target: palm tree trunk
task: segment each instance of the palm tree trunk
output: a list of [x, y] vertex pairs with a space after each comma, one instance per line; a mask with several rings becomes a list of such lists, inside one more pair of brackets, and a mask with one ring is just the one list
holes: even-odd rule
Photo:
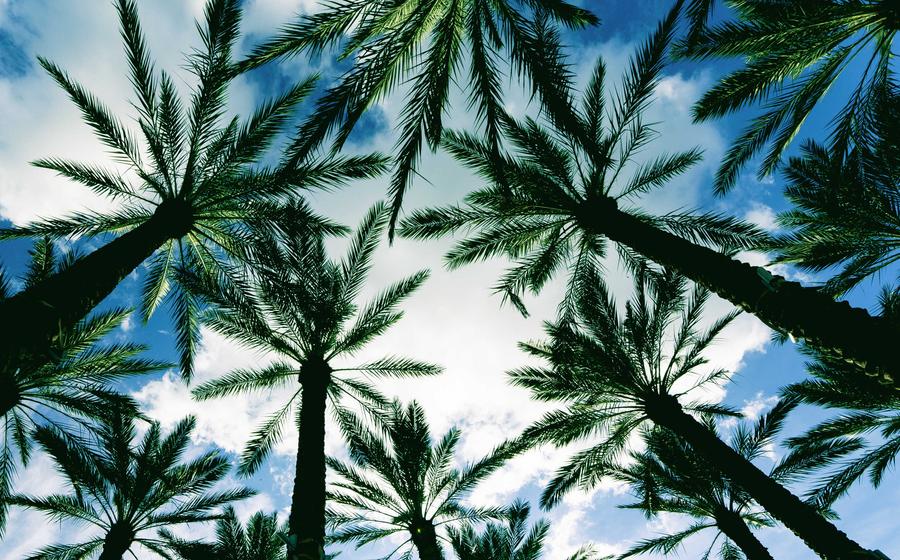
[[325, 419], [327, 395], [332, 369], [324, 362], [303, 365], [300, 375], [302, 389], [297, 458], [291, 510], [288, 523], [289, 560], [324, 560], [326, 484], [325, 439]]
[[745, 521], [741, 518], [739, 514], [733, 511], [724, 510], [715, 516], [717, 527], [742, 550], [748, 560], [774, 560], [770, 553], [751, 531]]
[[62, 271], [0, 303], [0, 324], [7, 326], [0, 340], [0, 367], [13, 371], [27, 357], [39, 362], [49, 358], [53, 341], [63, 332], [73, 327], [107, 296], [129, 274], [168, 240], [181, 237], [189, 230], [192, 221], [189, 207], [184, 202], [172, 200], [162, 203], [148, 220], [136, 228], [124, 234]]
[[125, 525], [120, 525], [117, 523], [112, 526], [104, 539], [104, 543], [101, 554], [98, 560], [122, 560], [131, 545], [135, 535], [133, 531]]
[[709, 429], [684, 411], [675, 397], [666, 395], [650, 399], [646, 403], [647, 416], [655, 423], [670, 430], [685, 441], [711, 465], [744, 489], [758, 503], [799, 537], [813, 550], [825, 559], [876, 559], [882, 557], [863, 548], [823, 517], [811, 506], [801, 500], [767, 475], [721, 440]]
[[579, 222], [586, 230], [620, 243], [654, 261], [677, 271], [759, 318], [774, 329], [785, 331], [821, 347], [832, 349], [863, 366], [874, 375], [879, 375], [884, 381], [900, 388], [900, 378], [894, 344], [900, 337], [900, 329], [880, 317], [869, 315], [867, 311], [837, 301], [815, 289], [772, 275], [760, 267], [754, 267], [659, 229], [618, 209], [615, 200], [607, 198], [588, 205]]
[[421, 520], [414, 524], [414, 528], [411, 531], [411, 538], [421, 560], [444, 560], [443, 553], [438, 543], [436, 532], [433, 522], [425, 520]]

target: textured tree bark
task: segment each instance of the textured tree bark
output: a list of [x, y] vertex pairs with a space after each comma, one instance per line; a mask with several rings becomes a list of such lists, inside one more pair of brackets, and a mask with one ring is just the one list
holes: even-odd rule
[[746, 556], [748, 560], [774, 560], [770, 553], [760, 541], [755, 536], [740, 515], [735, 512], [725, 510], [716, 515], [716, 523], [718, 528], [741, 549]]
[[871, 551], [866, 550], [818, 513], [815, 509], [801, 500], [768, 476], [722, 441], [709, 429], [684, 411], [674, 396], [659, 396], [647, 401], [646, 411], [650, 419], [681, 437], [698, 453], [704, 456], [712, 466], [741, 486], [754, 500], [799, 537], [813, 550], [823, 558], [830, 560], [877, 559], [883, 557]]
[[168, 201], [161, 204], [147, 221], [85, 257], [61, 273], [56, 274], [26, 290], [0, 302], [0, 322], [4, 332], [0, 339], [0, 367], [12, 372], [27, 359], [40, 363], [52, 357], [51, 347], [61, 333], [73, 327], [107, 296], [129, 274], [169, 239], [179, 238], [189, 231], [192, 221], [190, 208], [182, 201]]
[[705, 247], [693, 243], [652, 226], [618, 209], [613, 199], [607, 198], [587, 203], [579, 220], [585, 229], [625, 245], [657, 263], [671, 268], [752, 314], [773, 328], [787, 332], [821, 347], [828, 348], [865, 367], [867, 372], [880, 377], [884, 382], [900, 388], [900, 362], [894, 350], [894, 341], [900, 339], [900, 328], [880, 317], [869, 315], [866, 310], [852, 307], [847, 302], [839, 302], [818, 291], [770, 274], [765, 269], [748, 265]]
[[111, 528], [104, 539], [104, 543], [99, 560], [122, 560], [132, 543], [135, 535], [134, 531], [129, 527], [123, 524], [116, 523]]
[[434, 524], [430, 521], [421, 519], [416, 521], [410, 529], [411, 538], [421, 560], [444, 560], [443, 553], [439, 545]]
[[289, 559], [294, 560], [324, 560], [326, 484], [325, 441], [325, 419], [327, 395], [332, 370], [327, 363], [321, 361], [303, 365], [300, 375], [302, 389], [297, 458], [291, 510], [288, 522]]

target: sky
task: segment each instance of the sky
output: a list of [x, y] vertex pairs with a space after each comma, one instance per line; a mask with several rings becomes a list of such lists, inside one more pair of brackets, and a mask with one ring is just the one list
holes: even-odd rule
[[[431, 279], [404, 304], [404, 319], [353, 359], [358, 362], [396, 352], [442, 365], [446, 371], [437, 378], [394, 381], [379, 385], [386, 394], [423, 403], [435, 438], [454, 425], [464, 432], [458, 462], [474, 461], [504, 439], [515, 435], [549, 409], [506, 381], [505, 371], [533, 362], [517, 348], [517, 342], [542, 338], [542, 321], [552, 319], [563, 288], [558, 280], [526, 302], [532, 315], [524, 318], [489, 289], [506, 265], [498, 260], [448, 272], [441, 259], [452, 241], [416, 242], [400, 240], [380, 247], [363, 298], [419, 269], [431, 269]], [[133, 116], [125, 59], [119, 40], [115, 10], [108, 0], [0, 0], [0, 219], [4, 225], [112, 205], [80, 187], [28, 164], [45, 155], [104, 162], [109, 156], [81, 122], [78, 111], [34, 62], [37, 55], [50, 58], [87, 86], [119, 115]], [[714, 198], [711, 185], [716, 165], [749, 113], [699, 125], [691, 123], [690, 106], [735, 62], [677, 63], [666, 70], [649, 113], [661, 135], [644, 156], [698, 146], [704, 150], [704, 161], [642, 204], [654, 212], [686, 207], [725, 212], [774, 231], [776, 213], [786, 208], [779, 176], [758, 180], [749, 167], [732, 194]], [[671, 515], [649, 520], [616, 506], [629, 502], [628, 488], [605, 482], [590, 492], [574, 492], [552, 511], [539, 511], [536, 500], [543, 486], [572, 451], [547, 447], [527, 452], [482, 484], [468, 500], [481, 505], [504, 505], [518, 498], [532, 501], [533, 521], [540, 516], [551, 522], [545, 557], [560, 560], [589, 542], [602, 554], [618, 554], [640, 539], [686, 527], [688, 521]], [[279, 393], [195, 403], [175, 370], [123, 381], [120, 389], [134, 396], [166, 429], [188, 414], [197, 416], [191, 454], [217, 447], [236, 459], [255, 426], [281, 402]], [[803, 359], [793, 346], [772, 344], [770, 330], [750, 315], [742, 315], [729, 327], [710, 353], [711, 363], [734, 371], [731, 381], [708, 396], [742, 410], [752, 420], [775, 404], [780, 387], [804, 377]], [[584, 84], [599, 56], [606, 62], [609, 76], [621, 76], [632, 52], [669, 8], [668, 0], [633, 0], [629, 2], [586, 2], [603, 20], [601, 27], [564, 35], [578, 81]], [[184, 93], [192, 86], [183, 58], [198, 41], [193, 19], [202, 16], [202, 0], [138, 1], [144, 30], [157, 65], [172, 73]], [[837, 504], [838, 527], [866, 546], [900, 557], [900, 535], [890, 511], [900, 498], [897, 474], [891, 471], [877, 491], [861, 484]], [[245, 116], [258, 103], [315, 70], [331, 80], [338, 70], [328, 61], [299, 58], [240, 77], [229, 91], [231, 111]], [[452, 203], [482, 184], [447, 154], [426, 154], [404, 210]], [[240, 482], [258, 489], [259, 495], [236, 506], [244, 518], [258, 509], [288, 513], [296, 437], [290, 430], [256, 476]], [[87, 528], [50, 522], [33, 512], [14, 510], [0, 548], [0, 558], [20, 558], [51, 542], [75, 542]], [[387, 178], [358, 182], [340, 191], [304, 195], [320, 213], [354, 227], [370, 206], [386, 195]], [[241, 49], [249, 49], [299, 12], [318, 10], [317, 0], [245, 0]], [[206, 330], [196, 364], [195, 383], [215, 378], [236, 367], [264, 363], [268, 359]], [[351, 139], [349, 151], [389, 151], [396, 139], [392, 126], [403, 106], [398, 94], [373, 107]], [[145, 325], [135, 314], [112, 336], [146, 343], [153, 357], [174, 360], [173, 334], [165, 307]], [[16, 486], [29, 492], [54, 492], [64, 487], [48, 458], [39, 454], [18, 475]], [[757, 532], [776, 558], [806, 559], [815, 557], [797, 538], [781, 527]], [[803, 138], [821, 136], [843, 86], [839, 85], [800, 133]], [[467, 111], [465, 92], [457, 88], [445, 122], [457, 129], [471, 128], [475, 117]], [[143, 270], [140, 266], [104, 304], [135, 306]], [[533, 113], [535, 108], [515, 80], [505, 80], [505, 101], [511, 114]], [[0, 262], [19, 273], [27, 257], [27, 242], [0, 243]], [[785, 436], [797, 435], [828, 414], [803, 407], [789, 421]], [[613, 259], [607, 263], [607, 281], [620, 299], [627, 297], [631, 282]], [[857, 305], [872, 307], [882, 279], [863, 285], [849, 297]], [[342, 558], [376, 558], [394, 546], [388, 544], [343, 552]], [[690, 540], [679, 557], [695, 559], [710, 542], [704, 535]], [[730, 305], [714, 297], [707, 309], [709, 321], [730, 311]], [[329, 454], [345, 453], [333, 425], [326, 441]], [[817, 280], [783, 266], [777, 272], [805, 282]], [[766, 469], [784, 451], [777, 446], [759, 465]], [[191, 536], [211, 535], [211, 526], [190, 527]], [[78, 240], [84, 252], [97, 248], [97, 240]], [[763, 255], [748, 254], [741, 257], [762, 265]], [[328, 245], [340, 257], [341, 240]], [[148, 552], [137, 550], [138, 558], [152, 558]]]

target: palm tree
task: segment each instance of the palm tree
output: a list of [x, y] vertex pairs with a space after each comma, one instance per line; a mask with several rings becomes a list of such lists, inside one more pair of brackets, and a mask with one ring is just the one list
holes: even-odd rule
[[[131, 343], [98, 343], [121, 324], [131, 311], [123, 309], [116, 309], [90, 315], [57, 338], [51, 350], [52, 360], [0, 372], [0, 417], [3, 423], [3, 438], [0, 444], [0, 497], [10, 494], [17, 461], [26, 467], [30, 458], [33, 444], [32, 433], [36, 426], [49, 424], [63, 431], [71, 419], [78, 425], [99, 417], [111, 406], [127, 406], [136, 412], [136, 405], [131, 399], [110, 390], [110, 383], [128, 376], [144, 374], [166, 367], [164, 363], [138, 358], [146, 347]], [[60, 256], [49, 239], [44, 238], [36, 243], [31, 253], [31, 263], [21, 282], [26, 288], [70, 265], [73, 258], [71, 252]], [[0, 271], [0, 300], [11, 296], [10, 280]], [[5, 526], [6, 502], [0, 498], [0, 533]]]
[[[508, 510], [505, 516], [505, 523], [488, 523], [482, 532], [478, 533], [472, 525], [465, 525], [460, 528], [450, 528], [449, 537], [454, 551], [460, 560], [540, 560], [543, 554], [544, 541], [549, 531], [550, 525], [544, 520], [540, 520], [529, 530], [527, 524], [530, 508], [525, 501], [516, 501]], [[570, 560], [589, 560], [596, 558], [590, 547], [585, 546], [567, 559]]]
[[900, 134], [896, 125], [900, 118], [900, 92], [893, 86], [889, 94], [880, 98], [875, 108], [877, 123], [866, 142], [857, 142], [847, 153], [812, 142], [805, 144], [801, 157], [790, 158], [784, 172], [788, 182], [784, 193], [796, 208], [779, 215], [779, 223], [789, 229], [776, 245], [778, 252], [777, 262], [793, 263], [804, 269], [816, 272], [840, 266], [839, 272], [825, 283], [825, 289], [834, 294], [842, 294], [866, 279], [900, 261], [900, 167]]
[[[235, 75], [230, 58], [239, 35], [240, 9], [238, 0], [208, 0], [203, 24], [198, 26], [203, 46], [188, 57], [188, 69], [199, 80], [186, 111], [170, 76], [156, 71], [150, 59], [133, 0], [117, 0], [121, 30], [136, 96], [137, 124], [144, 138], [144, 146], [98, 99], [51, 61], [41, 58], [40, 63], [69, 96], [97, 135], [127, 172], [60, 158], [39, 159], [34, 165], [54, 171], [122, 204], [110, 212], [85, 211], [1, 232], [0, 237], [121, 235], [61, 273], [53, 276], [0, 303], [0, 318], [18, 323], [0, 342], [0, 367], [13, 367], [27, 353], [42, 355], [55, 336], [85, 316], [134, 269], [149, 258], [147, 275], [143, 282], [142, 311], [147, 318], [168, 295], [179, 330], [177, 338], [184, 376], [191, 376], [190, 358], [198, 338], [196, 301], [178, 287], [173, 272], [178, 265], [216, 272], [227, 258], [241, 257], [247, 223], [268, 220], [274, 206], [303, 188], [336, 186], [354, 178], [375, 176], [386, 168], [381, 156], [332, 157], [277, 169], [261, 165], [268, 149], [289, 123], [293, 110], [314, 88], [314, 78], [300, 82], [261, 106], [244, 122], [236, 118], [225, 121], [228, 87]], [[295, 220], [314, 219], [304, 205], [295, 205]]]
[[[443, 132], [443, 114], [448, 107], [451, 83], [467, 84], [469, 107], [474, 109], [488, 136], [495, 142], [499, 141], [500, 119], [503, 111], [501, 53], [506, 50], [512, 71], [525, 80], [539, 97], [551, 96], [556, 84], [548, 68], [538, 64], [542, 52], [561, 48], [553, 30], [557, 24], [574, 30], [599, 23], [592, 13], [562, 0], [339, 0], [326, 3], [323, 10], [302, 16], [282, 28], [277, 35], [255, 49], [241, 67], [249, 70], [276, 59], [300, 54], [319, 55], [329, 49], [343, 45], [338, 60], [353, 59], [352, 67], [322, 95], [310, 117], [306, 120], [286, 156], [288, 162], [302, 161], [324, 144], [333, 133], [333, 151], [339, 151], [366, 109], [404, 84], [410, 84], [398, 127], [395, 167], [390, 186], [392, 200], [391, 235], [407, 188], [417, 168], [424, 141], [436, 150]], [[470, 55], [469, 76], [463, 75], [464, 62]]]
[[[784, 391], [785, 395], [806, 403], [843, 411], [838, 415], [820, 423], [801, 436], [791, 438], [788, 442], [800, 456], [815, 453], [818, 449], [835, 447], [862, 451], [847, 460], [810, 493], [810, 499], [824, 507], [829, 506], [846, 493], [853, 484], [866, 476], [874, 487], [878, 487], [900, 453], [900, 434], [897, 429], [900, 398], [897, 391], [872, 379], [860, 378], [858, 369], [828, 354], [806, 349], [813, 361], [806, 365], [813, 377], [788, 387]], [[884, 315], [900, 322], [900, 287], [882, 292], [881, 304]]]
[[216, 542], [212, 543], [195, 542], [177, 538], [168, 531], [160, 531], [169, 548], [177, 554], [177, 558], [184, 560], [286, 560], [284, 543], [281, 537], [286, 531], [286, 527], [279, 526], [276, 514], [267, 514], [261, 511], [253, 514], [244, 527], [238, 518], [233, 507], [227, 506], [224, 510], [223, 515], [216, 523]]
[[[639, 501], [621, 507], [641, 510], [648, 518], [664, 512], [689, 516], [695, 521], [684, 530], [642, 541], [620, 556], [625, 558], [648, 553], [672, 553], [687, 539], [708, 529], [715, 529], [715, 534], [704, 555], [706, 559], [720, 540], [719, 555], [723, 560], [745, 557], [750, 560], [771, 560], [772, 556], [750, 529], [770, 527], [774, 524], [770, 516], [758, 510], [749, 495], [720, 472], [709, 468], [708, 461], [697, 455], [690, 446], [665, 429], [653, 428], [643, 435], [648, 447], [644, 452], [631, 452], [631, 462], [624, 466], [611, 464], [608, 474], [615, 479], [630, 484]], [[728, 445], [745, 459], [752, 461], [762, 456], [783, 428], [786, 415], [796, 407], [797, 400], [782, 399], [772, 410], [752, 424], [742, 422], [732, 433]], [[797, 479], [810, 470], [829, 463], [849, 450], [841, 448], [822, 448], [798, 461], [799, 455], [792, 455], [775, 464], [768, 474], [773, 480], [784, 483]], [[709, 423], [709, 429], [715, 432], [715, 424]]]
[[[761, 267], [752, 267], [704, 245], [712, 245], [726, 252], [756, 247], [766, 239], [757, 229], [726, 216], [673, 213], [651, 217], [633, 203], [641, 195], [665, 184], [701, 158], [697, 150], [662, 156], [643, 165], [627, 178], [633, 157], [652, 140], [653, 130], [641, 117], [657, 84], [680, 7], [679, 2], [634, 58], [611, 107], [604, 102], [605, 67], [601, 60], [589, 82], [580, 109], [569, 96], [545, 110], [550, 129], [533, 120], [503, 119], [504, 131], [515, 152], [496, 155], [489, 142], [464, 133], [445, 133], [444, 148], [491, 183], [467, 196], [465, 205], [416, 211], [401, 223], [400, 235], [421, 239], [442, 237], [461, 229], [473, 233], [446, 256], [451, 268], [500, 255], [516, 262], [496, 288], [514, 301], [527, 289], [537, 292], [558, 268], [571, 263], [573, 278], [605, 254], [607, 240], [614, 242], [623, 261], [634, 270], [642, 257], [673, 269], [760, 318], [770, 326], [821, 346], [840, 349], [849, 358], [868, 363], [867, 369], [890, 378], [898, 366], [891, 343], [900, 333], [897, 328], [818, 291], [773, 275]], [[559, 87], [571, 92], [571, 84]], [[900, 375], [892, 378], [900, 385]]]
[[10, 504], [38, 510], [55, 520], [69, 520], [95, 526], [103, 533], [78, 544], [51, 545], [30, 558], [46, 560], [80, 560], [100, 551], [99, 560], [120, 560], [137, 543], [168, 559], [166, 542], [146, 532], [188, 523], [206, 522], [222, 517], [216, 510], [222, 505], [254, 495], [254, 491], [244, 488], [214, 491], [212, 487], [226, 476], [231, 468], [228, 458], [215, 451], [202, 454], [193, 460], [182, 462], [195, 422], [191, 417], [181, 420], [165, 438], [158, 423], [152, 423], [140, 441], [134, 445], [137, 434], [134, 417], [119, 410], [113, 410], [96, 429], [96, 441], [71, 436], [51, 426], [38, 426], [34, 436], [44, 451], [54, 459], [58, 469], [72, 488], [72, 493], [44, 496], [16, 495], [9, 499]]
[[[743, 67], [727, 75], [701, 98], [694, 108], [694, 120], [702, 121], [723, 116], [758, 104], [763, 110], [738, 137], [729, 150], [717, 174], [716, 189], [721, 194], [733, 187], [743, 166], [769, 145], [759, 171], [761, 177], [772, 173], [804, 122], [842, 73], [853, 72], [858, 80], [842, 108], [834, 114], [832, 136], [835, 145], [842, 146], [853, 136], [870, 125], [877, 92], [895, 80], [891, 65], [893, 41], [900, 24], [900, 8], [892, 0], [728, 0], [726, 4], [737, 18], [695, 32], [685, 46], [684, 52], [693, 58], [742, 57], [746, 61]], [[698, 0], [711, 6], [710, 0]]]
[[527, 388], [540, 400], [563, 401], [565, 406], [548, 414], [525, 431], [522, 437], [536, 445], [550, 443], [560, 446], [591, 438], [600, 440], [572, 457], [557, 473], [541, 497], [543, 506], [553, 506], [573, 487], [591, 488], [604, 474], [604, 466], [616, 461], [642, 426], [654, 425], [670, 430], [706, 460], [710, 468], [720, 471], [817, 552], [825, 556], [843, 558], [870, 554], [818, 513], [716, 436], [710, 428], [690, 414], [735, 414], [727, 407], [695, 401], [694, 390], [727, 379], [730, 373], [721, 369], [705, 370], [704, 352], [737, 313], [732, 313], [713, 323], [707, 331], [697, 329], [709, 292], [697, 286], [687, 298], [684, 279], [669, 271], [658, 273], [643, 270], [636, 275], [634, 296], [625, 306], [624, 317], [620, 317], [615, 303], [597, 276], [586, 275], [577, 297], [576, 314], [547, 325], [550, 343], [522, 345], [525, 350], [548, 361], [550, 368], [523, 368], [510, 373], [513, 383]]
[[363, 308], [354, 303], [363, 286], [387, 218], [382, 203], [370, 209], [353, 238], [345, 260], [336, 263], [327, 258], [322, 238], [301, 230], [258, 240], [256, 271], [246, 283], [198, 286], [200, 292], [218, 308], [210, 313], [209, 326], [252, 348], [276, 354], [281, 360], [264, 367], [236, 370], [196, 388], [193, 395], [202, 399], [289, 386], [296, 379], [296, 388], [287, 401], [258, 428], [241, 457], [239, 472], [248, 476], [257, 470], [281, 435], [285, 421], [295, 408], [299, 429], [296, 471], [288, 530], [290, 558], [321, 559], [324, 553], [326, 489], [325, 426], [327, 401], [338, 416], [347, 412], [339, 400], [344, 396], [376, 409], [388, 403], [370, 384], [352, 375], [356, 373], [375, 378], [398, 376], [434, 375], [441, 371], [438, 366], [394, 355], [361, 365], [337, 366], [332, 361], [357, 352], [403, 317], [396, 307], [427, 279], [427, 271], [418, 272], [386, 289]]
[[398, 534], [405, 539], [383, 559], [388, 559], [411, 543], [399, 558], [409, 560], [414, 547], [420, 560], [442, 560], [446, 558], [439, 540], [448, 540], [439, 531], [442, 527], [448, 529], [460, 523], [470, 523], [499, 518], [504, 512], [497, 508], [467, 507], [461, 501], [476, 485], [498, 469], [515, 453], [517, 447], [507, 441], [485, 457], [458, 470], [452, 465], [461, 434], [460, 429], [452, 428], [436, 442], [432, 438], [424, 411], [415, 401], [404, 407], [396, 401], [384, 421], [383, 432], [371, 429], [357, 417], [349, 416], [343, 424], [350, 455], [349, 463], [329, 457], [328, 466], [341, 478], [332, 483], [329, 500], [340, 507], [329, 511], [330, 540], [337, 543], [355, 543], [357, 547]]

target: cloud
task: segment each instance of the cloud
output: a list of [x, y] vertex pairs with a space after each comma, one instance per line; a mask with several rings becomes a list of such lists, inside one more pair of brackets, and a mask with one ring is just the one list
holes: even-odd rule
[[742, 415], [749, 420], [754, 421], [758, 419], [763, 414], [776, 405], [780, 399], [777, 395], [767, 396], [760, 390], [753, 399], [744, 401], [744, 405], [740, 410]]
[[777, 216], [772, 208], [764, 204], [758, 202], [754, 202], [744, 215], [744, 219], [754, 224], [767, 231], [774, 231], [778, 229]]

